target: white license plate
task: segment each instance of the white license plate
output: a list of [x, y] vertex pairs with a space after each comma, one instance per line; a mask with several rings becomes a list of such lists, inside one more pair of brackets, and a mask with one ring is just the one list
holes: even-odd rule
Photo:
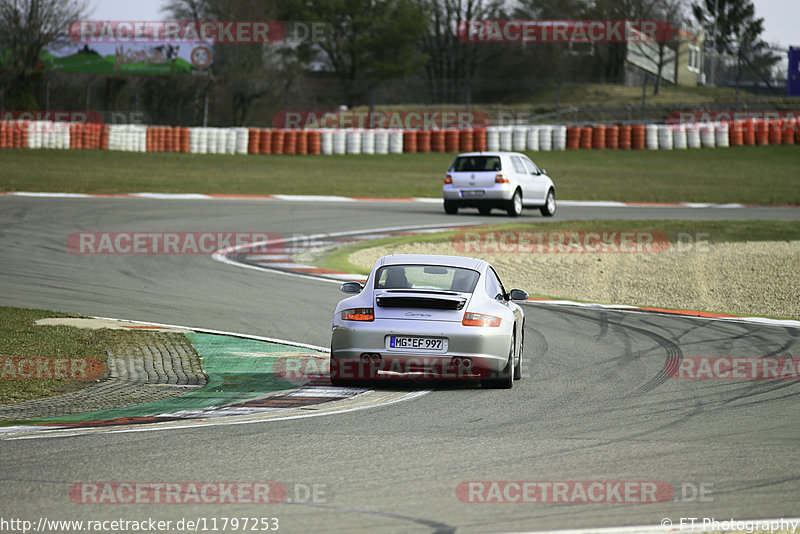
[[438, 352], [446, 352], [447, 348], [447, 339], [443, 338], [433, 337], [399, 336], [387, 336], [387, 349]]
[[485, 191], [481, 190], [465, 190], [461, 191], [461, 196], [464, 197], [472, 198], [477, 197], [482, 197], [485, 195]]

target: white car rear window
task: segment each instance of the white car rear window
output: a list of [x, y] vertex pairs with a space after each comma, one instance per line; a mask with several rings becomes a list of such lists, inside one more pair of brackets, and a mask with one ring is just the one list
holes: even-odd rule
[[451, 168], [452, 172], [477, 172], [498, 171], [502, 169], [500, 156], [493, 156], [477, 155], [475, 156], [463, 156], [456, 158]]
[[479, 272], [469, 269], [449, 266], [427, 265], [392, 265], [379, 268], [375, 278], [375, 289], [421, 289], [453, 291], [471, 293], [476, 286], [479, 276]]

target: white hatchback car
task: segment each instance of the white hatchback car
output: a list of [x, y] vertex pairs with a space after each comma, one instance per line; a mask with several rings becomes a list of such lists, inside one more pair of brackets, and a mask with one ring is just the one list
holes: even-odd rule
[[539, 208], [542, 215], [548, 217], [553, 215], [556, 210], [555, 188], [551, 179], [525, 154], [513, 152], [472, 152], [458, 155], [451, 165], [445, 178], [443, 189], [444, 208], [446, 213], [455, 215], [460, 207], [477, 207], [482, 215], [488, 215], [493, 208], [505, 209], [510, 216], [519, 216], [523, 208], [534, 207]]

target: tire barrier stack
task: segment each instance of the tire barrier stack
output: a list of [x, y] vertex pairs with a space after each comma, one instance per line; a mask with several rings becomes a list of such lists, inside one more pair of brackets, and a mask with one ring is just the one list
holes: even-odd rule
[[139, 125], [118, 125], [109, 127], [109, 134], [108, 149], [119, 151], [146, 152], [147, 148], [147, 127]]
[[157, 126], [147, 128], [146, 137], [146, 151], [151, 152], [189, 152], [190, 148], [189, 128], [177, 128]]
[[[34, 121], [29, 124], [28, 133], [28, 144], [30, 148], [66, 149], [71, 147], [71, 133], [69, 123], [42, 121]], [[80, 140], [83, 136], [76, 136]]]
[[69, 123], [69, 141], [71, 149], [81, 149], [108, 150], [109, 146], [109, 134], [110, 130], [108, 125], [93, 124]]
[[553, 151], [587, 149], [648, 150], [672, 150], [716, 147], [800, 144], [800, 119], [787, 118], [669, 124], [559, 125], [496, 126], [463, 130], [342, 129], [298, 130], [241, 128], [181, 127], [130, 125], [109, 125], [40, 121], [0, 121], [0, 148], [88, 149], [139, 152], [177, 152], [195, 154], [258, 155], [311, 155], [437, 153], [452, 153], [476, 151]]

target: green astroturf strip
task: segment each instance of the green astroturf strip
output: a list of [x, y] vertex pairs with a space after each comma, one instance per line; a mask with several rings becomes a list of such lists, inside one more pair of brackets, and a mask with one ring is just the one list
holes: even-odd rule
[[203, 368], [209, 378], [207, 385], [199, 389], [188, 391], [185, 395], [130, 407], [68, 415], [54, 418], [37, 419], [29, 421], [36, 424], [104, 420], [128, 417], [144, 417], [218, 406], [224, 406], [264, 396], [272, 392], [297, 388], [296, 384], [272, 375], [272, 364], [280, 357], [277, 353], [305, 354], [310, 354], [284, 345], [227, 336], [191, 333], [185, 335], [191, 341], [201, 358]]

